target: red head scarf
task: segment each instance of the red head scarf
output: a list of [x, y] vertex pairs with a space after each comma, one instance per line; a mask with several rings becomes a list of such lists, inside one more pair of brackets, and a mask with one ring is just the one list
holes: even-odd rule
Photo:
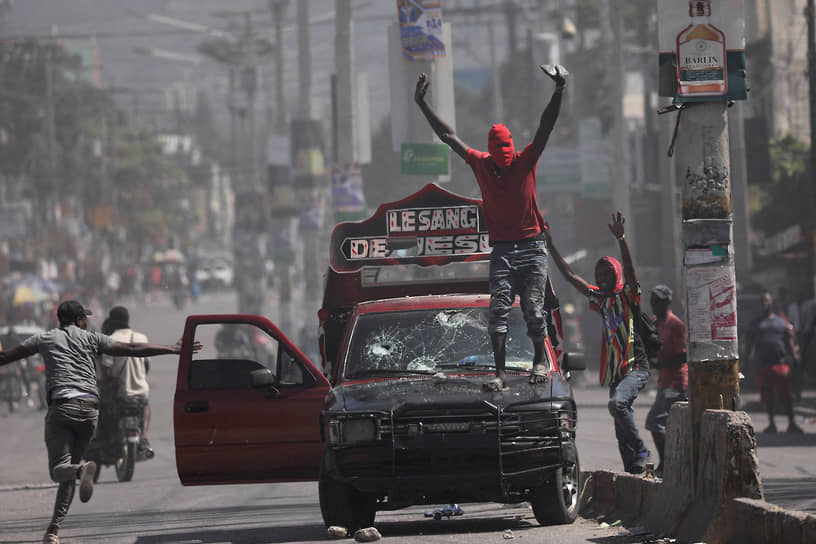
[[[510, 165], [513, 159], [514, 153], [514, 149], [512, 137], [508, 128], [502, 124], [498, 124], [492, 126], [489, 132], [488, 139], [488, 150], [495, 163], [500, 167], [504, 168]], [[509, 146], [500, 145], [509, 143]]]
[[597, 280], [597, 273], [598, 267], [605, 263], [607, 265], [612, 269], [615, 279], [615, 285], [612, 293], [619, 293], [623, 288], [623, 283], [622, 264], [615, 258], [610, 256], [606, 256], [599, 259], [595, 266], [596, 274], [596, 282]]

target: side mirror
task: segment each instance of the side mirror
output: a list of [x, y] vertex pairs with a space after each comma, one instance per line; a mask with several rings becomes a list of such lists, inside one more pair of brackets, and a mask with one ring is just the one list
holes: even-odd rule
[[266, 392], [265, 394], [266, 398], [280, 398], [280, 392], [274, 385], [274, 377], [270, 369], [266, 368], [254, 370], [250, 372], [251, 380], [251, 388], [266, 388]]
[[273, 385], [274, 379], [270, 369], [266, 368], [260, 368], [262, 369], [257, 369], [250, 372], [251, 384], [251, 388], [261, 388]]
[[562, 365], [565, 372], [577, 371], [580, 370], [582, 371], [586, 369], [585, 355], [581, 352], [567, 352], [564, 356]]

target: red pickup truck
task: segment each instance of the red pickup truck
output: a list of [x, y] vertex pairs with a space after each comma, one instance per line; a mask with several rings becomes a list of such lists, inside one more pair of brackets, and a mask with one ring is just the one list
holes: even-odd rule
[[[394, 510], [408, 505], [477, 502], [531, 503], [537, 520], [543, 524], [574, 522], [577, 515], [580, 471], [575, 441], [577, 414], [568, 371], [583, 369], [582, 357], [563, 353], [549, 342], [547, 348], [553, 371], [546, 384], [528, 384], [533, 353], [520, 310], [513, 308], [507, 342], [508, 392], [485, 392], [481, 385], [496, 372], [487, 329], [489, 302], [487, 278], [490, 251], [480, 201], [461, 197], [432, 184], [401, 201], [384, 204], [367, 221], [338, 224], [333, 233], [323, 306], [319, 311], [321, 359], [318, 367], [267, 318], [249, 315], [200, 315], [187, 318], [174, 401], [174, 426], [177, 470], [184, 485], [319, 480], [319, 499], [324, 523], [354, 529], [372, 525], [377, 511]], [[560, 338], [557, 299], [550, 293], [550, 338]], [[192, 355], [190, 345], [200, 339], [206, 348]]]

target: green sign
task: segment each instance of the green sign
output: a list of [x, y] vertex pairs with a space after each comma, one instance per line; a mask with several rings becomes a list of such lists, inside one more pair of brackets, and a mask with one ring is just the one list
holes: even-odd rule
[[401, 173], [407, 175], [449, 175], [449, 150], [447, 145], [443, 144], [431, 144], [401, 143]]

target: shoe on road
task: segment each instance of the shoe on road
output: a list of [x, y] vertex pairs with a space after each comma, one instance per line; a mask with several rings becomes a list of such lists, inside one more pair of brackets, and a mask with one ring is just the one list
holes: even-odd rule
[[800, 434], [804, 432], [802, 428], [798, 426], [795, 422], [791, 422], [788, 427], [787, 429], [787, 433]]
[[46, 532], [43, 537], [43, 544], [59, 544], [59, 539], [57, 534], [50, 532]]
[[79, 478], [80, 476], [79, 495], [80, 501], [84, 503], [89, 501], [93, 493], [94, 478], [96, 471], [96, 463], [93, 461], [89, 461], [84, 463], [80, 469]]

